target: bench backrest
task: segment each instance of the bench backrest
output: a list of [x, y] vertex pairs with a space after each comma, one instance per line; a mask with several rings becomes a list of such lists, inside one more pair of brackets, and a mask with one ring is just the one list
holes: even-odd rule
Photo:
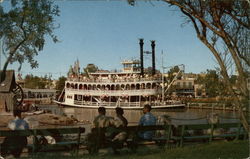
[[81, 127], [77, 128], [59, 128], [41, 129], [37, 129], [19, 130], [0, 130], [0, 136], [4, 137], [11, 136], [30, 136], [35, 135], [50, 136], [54, 135], [71, 134], [80, 134], [85, 132], [85, 128]]

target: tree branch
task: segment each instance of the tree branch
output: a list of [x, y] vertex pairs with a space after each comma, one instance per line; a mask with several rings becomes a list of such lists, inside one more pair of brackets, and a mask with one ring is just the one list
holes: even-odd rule
[[221, 36], [221, 33], [217, 30], [215, 30], [217, 29], [213, 27], [205, 20], [203, 19], [205, 18], [198, 16], [200, 15], [195, 14], [194, 11], [191, 10], [186, 7], [185, 7], [178, 2], [171, 0], [163, 0], [166, 2], [171, 4], [172, 5], [178, 6], [180, 9], [184, 9], [183, 10], [191, 15], [196, 18], [209, 28], [211, 30], [217, 34], [217, 35]]
[[198, 27], [195, 21], [195, 20], [190, 14], [183, 10], [183, 8], [180, 8], [181, 12], [190, 18], [194, 26], [195, 30], [197, 34], [197, 36], [200, 36], [200, 32]]

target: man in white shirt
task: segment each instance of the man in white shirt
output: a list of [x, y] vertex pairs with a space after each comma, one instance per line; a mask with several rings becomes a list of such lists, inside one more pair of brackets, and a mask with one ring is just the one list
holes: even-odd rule
[[[14, 136], [10, 137], [6, 137], [4, 140], [4, 141], [1, 146], [1, 155], [4, 157], [9, 154], [12, 154], [15, 158], [19, 158], [21, 154], [23, 149], [27, 144], [27, 138], [24, 136]], [[22, 118], [21, 114], [21, 110], [15, 110], [14, 109], [13, 114], [15, 118], [16, 119], [11, 120], [8, 125], [8, 128], [12, 130], [24, 130], [29, 129], [29, 127], [28, 123], [24, 120]]]

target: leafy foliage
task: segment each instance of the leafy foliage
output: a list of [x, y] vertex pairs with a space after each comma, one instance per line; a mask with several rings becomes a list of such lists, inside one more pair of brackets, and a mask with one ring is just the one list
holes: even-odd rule
[[[152, 74], [153, 70], [153, 68], [152, 67], [148, 67], [144, 69], [144, 73], [147, 74]], [[156, 69], [156, 71], [155, 69], [156, 74], [160, 73], [160, 71]]]
[[61, 92], [62, 92], [63, 89], [65, 85], [65, 81], [68, 79], [66, 77], [62, 76], [63, 77], [59, 77], [58, 81], [56, 83], [56, 88], [55, 86], [56, 90], [57, 90]]
[[53, 34], [53, 30], [57, 28], [55, 24], [54, 16], [59, 16], [59, 10], [57, 5], [53, 5], [52, 1], [48, 0], [37, 0], [33, 1], [27, 0], [11, 0], [10, 9], [5, 12], [2, 5], [0, 5], [0, 38], [3, 42], [3, 53], [6, 57], [6, 61], [3, 68], [4, 72], [7, 68], [8, 64], [11, 64], [17, 61], [20, 65], [19, 70], [20, 70], [23, 62], [27, 60], [30, 65], [32, 69], [38, 67], [38, 62], [33, 58], [44, 48], [45, 42], [45, 38], [47, 35], [51, 37], [54, 42], [58, 42], [57, 37]]
[[40, 77], [31, 75], [26, 75], [24, 81], [25, 79], [25, 86], [26, 88], [37, 89], [41, 89], [50, 88], [52, 85], [52, 81], [46, 74], [44, 77]]
[[[168, 76], [167, 80], [169, 84], [172, 80], [173, 80], [176, 75], [180, 70], [181, 69], [177, 66], [175, 66], [168, 71]], [[181, 76], [177, 77], [177, 78], [181, 78], [179, 77]]]
[[84, 72], [93, 73], [97, 71], [98, 71], [98, 67], [94, 64], [87, 64], [86, 68], [84, 68]]
[[223, 83], [219, 77], [219, 76], [216, 70], [207, 70], [206, 74], [204, 75], [206, 76], [203, 76], [199, 75], [196, 82], [199, 84], [201, 84], [205, 87], [206, 93], [208, 97], [215, 97], [219, 95], [225, 94], [224, 89], [225, 91], [224, 86], [224, 84]]

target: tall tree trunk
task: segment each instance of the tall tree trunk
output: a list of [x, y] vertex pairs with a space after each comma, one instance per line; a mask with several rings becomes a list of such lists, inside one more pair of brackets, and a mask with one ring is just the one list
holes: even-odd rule
[[3, 70], [0, 71], [0, 83], [4, 81], [5, 80], [6, 72], [8, 66], [12, 57], [12, 54], [10, 54], [10, 55], [7, 59], [3, 67]]

